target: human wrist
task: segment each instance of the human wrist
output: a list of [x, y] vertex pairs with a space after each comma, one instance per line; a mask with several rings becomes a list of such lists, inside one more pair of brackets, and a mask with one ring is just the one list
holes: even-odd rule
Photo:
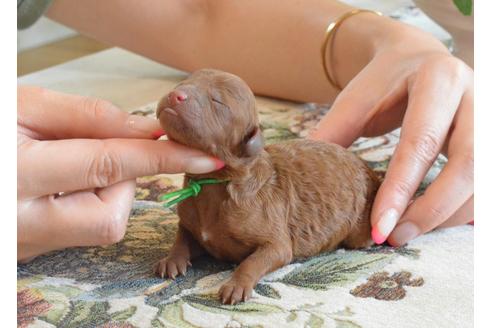
[[401, 28], [400, 24], [389, 18], [383, 17], [369, 12], [365, 12], [354, 15], [345, 20], [339, 27], [332, 39], [331, 48], [332, 58], [327, 53], [329, 65], [338, 83], [343, 89], [350, 81], [354, 77], [368, 64], [380, 49], [386, 47], [386, 44], [391, 42], [393, 31]]

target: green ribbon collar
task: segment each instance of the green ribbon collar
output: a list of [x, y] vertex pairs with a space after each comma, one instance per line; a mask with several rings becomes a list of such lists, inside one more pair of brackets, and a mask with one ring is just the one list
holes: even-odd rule
[[190, 197], [195, 197], [199, 194], [202, 189], [202, 185], [218, 184], [228, 182], [228, 180], [222, 180], [210, 178], [211, 179], [200, 179], [196, 180], [190, 179], [188, 181], [188, 186], [184, 188], [164, 195], [160, 197], [160, 201], [169, 200], [163, 205], [168, 208]]

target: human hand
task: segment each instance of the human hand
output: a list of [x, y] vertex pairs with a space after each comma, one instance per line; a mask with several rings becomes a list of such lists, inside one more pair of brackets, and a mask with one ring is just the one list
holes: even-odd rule
[[[338, 96], [331, 109], [310, 134], [310, 138], [337, 143], [347, 147], [358, 137], [382, 135], [401, 126], [400, 141], [391, 160], [384, 180], [377, 194], [371, 214], [372, 234], [374, 241], [379, 244], [387, 240], [392, 246], [399, 246], [420, 235], [437, 227], [448, 227], [470, 222], [473, 218], [474, 181], [473, 122], [473, 71], [461, 61], [450, 54], [439, 41], [420, 30], [403, 25], [390, 33], [385, 41], [379, 44], [372, 59], [348, 84]], [[440, 152], [447, 156], [448, 161], [439, 175], [422, 196], [412, 199], [420, 183]]]
[[164, 173], [178, 173], [182, 172], [199, 173], [214, 171], [222, 166], [222, 162], [205, 154], [170, 141], [154, 141], [163, 133], [157, 120], [128, 114], [105, 101], [55, 92], [39, 88], [22, 86], [18, 88], [18, 148], [17, 177], [18, 201], [17, 206], [18, 260], [25, 260], [49, 251], [68, 247], [112, 244], [123, 238], [135, 191], [135, 177]]

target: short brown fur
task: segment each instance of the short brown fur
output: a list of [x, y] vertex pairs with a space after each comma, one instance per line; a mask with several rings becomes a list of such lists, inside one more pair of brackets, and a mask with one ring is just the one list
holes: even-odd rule
[[289, 263], [295, 258], [312, 256], [342, 246], [349, 248], [359, 248], [371, 245], [369, 215], [379, 181], [373, 171], [357, 156], [337, 145], [307, 140], [296, 140], [266, 146], [258, 152], [248, 149], [251, 138], [261, 138], [254, 95], [241, 79], [231, 74], [209, 69], [197, 71], [174, 89], [187, 95], [187, 99], [177, 104], [170, 104], [169, 97], [164, 97], [158, 105], [157, 115], [170, 139], [204, 151], [223, 160], [227, 164], [223, 169], [209, 174], [185, 176], [185, 187], [189, 179], [211, 178], [226, 179], [231, 182], [215, 185], [206, 185], [197, 197], [187, 199], [178, 205], [179, 224], [176, 241], [168, 256], [157, 264], [156, 271], [161, 277], [168, 276], [173, 278], [178, 274], [184, 274], [191, 260], [205, 251], [219, 259], [240, 263], [229, 281], [224, 284], [219, 292], [222, 302], [233, 304], [249, 298], [253, 289], [262, 276]]

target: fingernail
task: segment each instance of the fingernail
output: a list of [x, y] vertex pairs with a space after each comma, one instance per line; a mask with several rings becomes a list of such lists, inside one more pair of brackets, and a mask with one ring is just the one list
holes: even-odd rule
[[380, 220], [377, 223], [372, 229], [371, 233], [373, 241], [377, 244], [381, 244], [385, 242], [390, 233], [391, 233], [397, 222], [399, 217], [398, 212], [394, 209], [391, 208], [382, 213]]
[[392, 234], [391, 240], [393, 245], [394, 244], [400, 246], [405, 244], [409, 241], [415, 238], [421, 234], [420, 230], [415, 224], [410, 221], [406, 221], [397, 226], [394, 230]]
[[165, 131], [163, 129], [159, 129], [157, 130], [153, 132], [152, 131], [152, 136], [154, 139], [158, 139], [162, 136], [165, 135]]
[[147, 117], [133, 114], [129, 116], [127, 120], [127, 124], [130, 128], [138, 131], [141, 132], [149, 133], [149, 131], [153, 131], [158, 125], [157, 121], [154, 119]]
[[198, 174], [211, 172], [223, 167], [223, 163], [215, 158], [207, 157], [194, 157], [189, 161], [185, 167], [185, 171], [188, 173]]
[[218, 159], [215, 159], [216, 163], [216, 168], [217, 170], [222, 169], [225, 165], [225, 163]]

